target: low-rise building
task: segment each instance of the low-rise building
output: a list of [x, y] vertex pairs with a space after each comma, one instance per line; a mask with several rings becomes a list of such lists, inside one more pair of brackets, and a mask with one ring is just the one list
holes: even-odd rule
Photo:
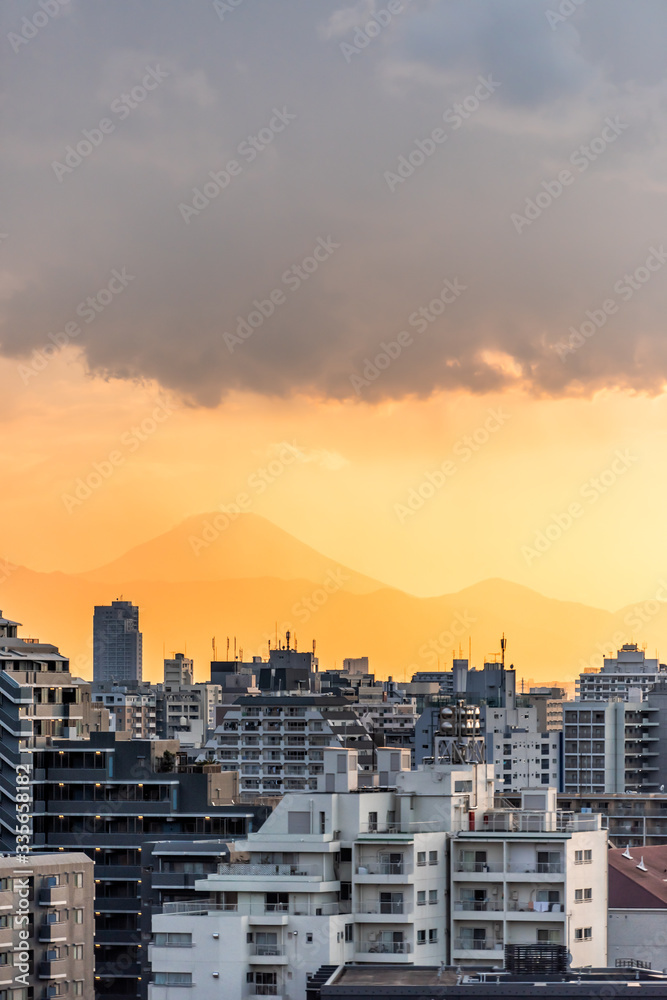
[[59, 853], [30, 856], [27, 863], [23, 857], [7, 856], [0, 857], [0, 988], [3, 996], [11, 999], [70, 996], [93, 1000], [95, 993], [94, 968], [94, 902], [93, 862], [84, 853]]
[[444, 763], [441, 755], [420, 770], [395, 772], [395, 788], [359, 789], [357, 752], [340, 748], [324, 748], [324, 769], [316, 791], [286, 794], [259, 832], [235, 843], [234, 850], [248, 860], [234, 859], [195, 885], [202, 902], [167, 905], [153, 917], [151, 1000], [167, 1000], [170, 986], [195, 986], [202, 997], [304, 997], [308, 978], [320, 968], [351, 962], [405, 965], [473, 964], [488, 968], [503, 964], [504, 946], [551, 944], [569, 948], [575, 964], [606, 964], [606, 835], [597, 816], [564, 815], [555, 809], [556, 789], [541, 788], [524, 792], [523, 809], [495, 810], [493, 769], [484, 763]]
[[609, 964], [630, 966], [667, 971], [667, 844], [658, 846], [644, 847], [640, 850], [618, 849], [609, 851], [609, 890], [608, 935]]

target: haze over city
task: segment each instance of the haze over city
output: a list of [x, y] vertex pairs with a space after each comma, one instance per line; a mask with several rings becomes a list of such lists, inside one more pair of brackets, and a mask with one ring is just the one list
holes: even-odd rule
[[[80, 650], [83, 626], [55, 635], [43, 601], [16, 589], [22, 566], [39, 573], [87, 574], [186, 522], [183, 561], [213, 514], [257, 514], [340, 566], [416, 598], [438, 598], [493, 579], [518, 584], [548, 598], [587, 605], [603, 623], [584, 627], [561, 667], [571, 676], [615, 635], [660, 647], [667, 544], [662, 528], [666, 465], [664, 218], [664, 4], [588, 0], [568, 13], [528, 2], [410, 2], [376, 20], [378, 35], [361, 30], [380, 3], [245, 2], [191, 7], [147, 1], [132, 10], [60, 0], [43, 25], [23, 27], [24, 5], [10, 0], [3, 9], [6, 44], [1, 358], [3, 487], [0, 597], [12, 614]], [[250, 648], [292, 610], [252, 601], [238, 621], [210, 602], [196, 642], [203, 657], [212, 637], [246, 630]], [[224, 580], [254, 575], [252, 566], [229, 565], [234, 549], [223, 529], [205, 551]], [[535, 663], [539, 648], [555, 642], [545, 618], [537, 621], [526, 676], [550, 675], [554, 657]], [[364, 612], [350, 606], [331, 659], [357, 638]], [[415, 651], [449, 627], [437, 618], [409, 626]], [[86, 605], [111, 599], [135, 581], [111, 579]], [[494, 652], [500, 622], [492, 622], [477, 648], [480, 658]], [[183, 642], [156, 619], [154, 649]], [[306, 639], [321, 631], [314, 615]], [[277, 578], [295, 578], [288, 564]]]

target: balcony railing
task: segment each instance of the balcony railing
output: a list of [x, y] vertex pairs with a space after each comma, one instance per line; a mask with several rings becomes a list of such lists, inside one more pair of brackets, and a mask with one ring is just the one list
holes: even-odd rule
[[357, 875], [403, 875], [411, 874], [413, 869], [412, 864], [401, 862], [394, 863], [369, 861], [357, 866]]
[[455, 862], [457, 872], [467, 872], [482, 873], [487, 872], [498, 873], [503, 871], [503, 866], [502, 862], [487, 862], [467, 861], [466, 860]]
[[362, 903], [358, 911], [367, 914], [402, 914], [411, 912], [411, 908], [406, 903], [397, 901], [382, 901], [376, 900], [369, 903]]
[[407, 942], [364, 941], [359, 944], [358, 951], [361, 953], [402, 954], [409, 954], [411, 951], [411, 944]]
[[483, 829], [492, 832], [569, 832], [590, 831], [600, 829], [600, 818], [598, 814], [584, 814], [568, 811], [544, 812], [531, 812], [519, 810], [495, 810], [483, 815]]
[[461, 950], [484, 951], [494, 951], [503, 949], [504, 945], [502, 940], [486, 938], [482, 939], [469, 937], [461, 937], [454, 940], [454, 950]]
[[324, 879], [322, 869], [314, 866], [279, 864], [233, 863], [223, 863], [218, 865], [218, 874], [224, 876], [260, 878], [309, 876]]
[[284, 957], [286, 953], [284, 949], [280, 945], [266, 944], [256, 944], [250, 946], [249, 953], [251, 956], [266, 957]]
[[504, 907], [503, 901], [493, 900], [459, 900], [454, 901], [454, 909], [458, 911], [489, 912], [503, 911]]
[[280, 903], [271, 904], [259, 903], [217, 903], [202, 901], [186, 901], [165, 903], [152, 909], [152, 913], [173, 916], [185, 914], [192, 916], [204, 916], [210, 913], [258, 916], [273, 914], [286, 914], [298, 916], [328, 916], [350, 911], [342, 903], [303, 899], [297, 898], [288, 904]]
[[507, 872], [512, 873], [547, 874], [562, 874], [564, 869], [562, 862], [554, 863], [540, 863], [533, 861], [528, 861], [524, 862], [509, 862], [507, 866]]

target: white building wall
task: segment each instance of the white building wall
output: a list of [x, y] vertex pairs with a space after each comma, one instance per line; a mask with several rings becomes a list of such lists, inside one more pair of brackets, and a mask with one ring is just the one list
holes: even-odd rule
[[613, 967], [617, 961], [626, 961], [631, 960], [646, 963], [654, 970], [667, 972], [667, 909], [619, 909], [615, 908], [608, 911], [608, 964]]

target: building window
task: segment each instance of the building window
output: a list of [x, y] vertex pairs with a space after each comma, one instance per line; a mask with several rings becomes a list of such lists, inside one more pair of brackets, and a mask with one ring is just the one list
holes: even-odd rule
[[84, 881], [84, 876], [82, 872], [75, 872], [74, 875], [74, 886], [79, 888], [83, 887]]
[[537, 944], [560, 944], [560, 933], [558, 930], [546, 929], [537, 929]]
[[154, 981], [155, 985], [168, 986], [192, 986], [192, 974], [187, 972], [154, 972]]
[[582, 889], [575, 889], [575, 902], [587, 901], [592, 899], [592, 888], [586, 888]]
[[546, 785], [550, 784], [549, 783], [549, 774], [542, 774], [541, 777], [541, 784]]
[[377, 812], [368, 812], [368, 832], [377, 832], [377, 823], [378, 821], [377, 816]]
[[581, 941], [582, 940], [592, 940], [592, 927], [587, 927], [585, 928], [575, 928], [575, 940]]
[[437, 904], [438, 898], [438, 893], [437, 889], [430, 889], [429, 892], [429, 904]]
[[79, 908], [74, 908], [74, 922], [78, 924], [82, 924], [84, 917], [84, 913], [83, 909]]
[[83, 957], [83, 953], [84, 949], [82, 944], [72, 945], [72, 952], [74, 960], [82, 960], [84, 956]]
[[426, 894], [425, 890], [418, 890], [417, 895], [417, 906], [425, 905], [426, 901]]
[[354, 925], [351, 923], [345, 925], [345, 932], [344, 936], [345, 942], [352, 942], [353, 940]]
[[438, 935], [437, 928], [429, 929], [429, 943], [437, 943]]
[[426, 931], [422, 929], [423, 930], [417, 930], [417, 945], [422, 945], [426, 943]]
[[417, 853], [417, 866], [424, 866], [426, 863], [426, 853], [422, 851]]
[[429, 851], [429, 865], [438, 865], [438, 851]]
[[83, 996], [83, 981], [74, 981], [73, 986], [74, 987], [73, 992], [75, 996]]
[[592, 862], [592, 850], [575, 850], [575, 864], [590, 863]]

